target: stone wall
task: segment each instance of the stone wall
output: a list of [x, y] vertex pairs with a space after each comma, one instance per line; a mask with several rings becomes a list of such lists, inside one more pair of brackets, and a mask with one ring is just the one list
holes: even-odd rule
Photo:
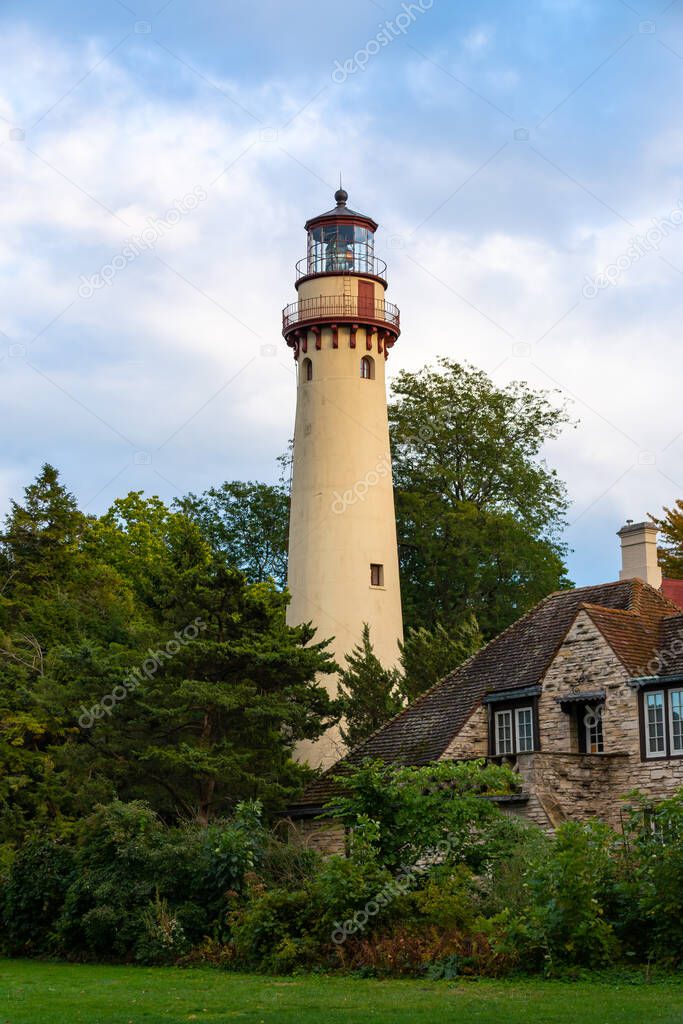
[[346, 854], [346, 837], [344, 827], [337, 822], [323, 819], [308, 818], [290, 821], [290, 840], [298, 843], [307, 848], [315, 850], [323, 855]]
[[543, 828], [555, 828], [565, 820], [584, 820], [594, 817], [602, 818], [614, 827], [619, 827], [621, 805], [616, 797], [629, 758], [628, 754], [579, 754], [553, 752], [539, 753], [518, 755], [516, 767], [523, 781], [523, 791], [529, 795], [528, 803], [519, 810], [522, 815]]
[[465, 758], [486, 757], [488, 753], [488, 715], [485, 707], [481, 704], [475, 710], [460, 731], [454, 738], [439, 759], [444, 761], [461, 759]]

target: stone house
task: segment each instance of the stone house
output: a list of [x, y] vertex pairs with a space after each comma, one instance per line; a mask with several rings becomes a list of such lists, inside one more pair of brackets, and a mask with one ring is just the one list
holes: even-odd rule
[[519, 794], [504, 799], [508, 809], [549, 830], [565, 820], [598, 816], [618, 828], [625, 796], [635, 788], [656, 800], [670, 796], [683, 786], [683, 610], [666, 593], [676, 597], [676, 581], [662, 581], [656, 562], [656, 531], [648, 524], [629, 524], [621, 531], [623, 576], [616, 582], [553, 593], [358, 746], [309, 786], [299, 803], [290, 807], [290, 815], [310, 844], [326, 850], [343, 849], [343, 836], [319, 818], [325, 802], [335, 795], [334, 775], [370, 756], [403, 765], [421, 765], [432, 761], [489, 758], [509, 763], [520, 777]]

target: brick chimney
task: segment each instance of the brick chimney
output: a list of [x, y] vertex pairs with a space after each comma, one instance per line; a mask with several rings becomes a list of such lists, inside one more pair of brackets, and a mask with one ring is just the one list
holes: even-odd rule
[[638, 578], [659, 590], [662, 584], [662, 573], [657, 560], [657, 527], [650, 522], [635, 523], [629, 521], [616, 534], [620, 537], [622, 564], [620, 575], [620, 579]]

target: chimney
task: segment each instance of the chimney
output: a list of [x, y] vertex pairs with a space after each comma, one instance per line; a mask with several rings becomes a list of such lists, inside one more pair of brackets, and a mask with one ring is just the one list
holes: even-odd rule
[[662, 582], [662, 573], [657, 560], [657, 527], [650, 522], [633, 523], [630, 519], [618, 532], [621, 542], [622, 567], [620, 573], [620, 579], [639, 578], [656, 589], [660, 589]]

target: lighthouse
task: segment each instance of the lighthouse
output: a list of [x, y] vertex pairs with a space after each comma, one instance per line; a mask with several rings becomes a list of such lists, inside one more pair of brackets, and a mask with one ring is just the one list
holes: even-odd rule
[[[402, 619], [387, 409], [385, 371], [387, 358], [400, 333], [399, 308], [386, 300], [387, 283], [386, 264], [373, 254], [377, 224], [372, 218], [349, 209], [347, 192], [339, 188], [334, 209], [307, 220], [307, 254], [296, 266], [297, 300], [283, 310], [283, 336], [293, 352], [297, 370], [297, 395], [294, 437], [288, 567], [289, 625], [312, 621], [318, 639], [334, 637], [330, 648], [340, 666], [345, 667], [345, 656], [360, 640], [364, 622], [369, 623], [374, 652], [386, 669], [397, 665], [402, 634]], [[296, 757], [316, 767], [326, 767], [345, 753], [338, 728], [332, 728], [317, 741], [300, 743]], [[323, 680], [333, 697], [338, 693], [336, 676]]]

